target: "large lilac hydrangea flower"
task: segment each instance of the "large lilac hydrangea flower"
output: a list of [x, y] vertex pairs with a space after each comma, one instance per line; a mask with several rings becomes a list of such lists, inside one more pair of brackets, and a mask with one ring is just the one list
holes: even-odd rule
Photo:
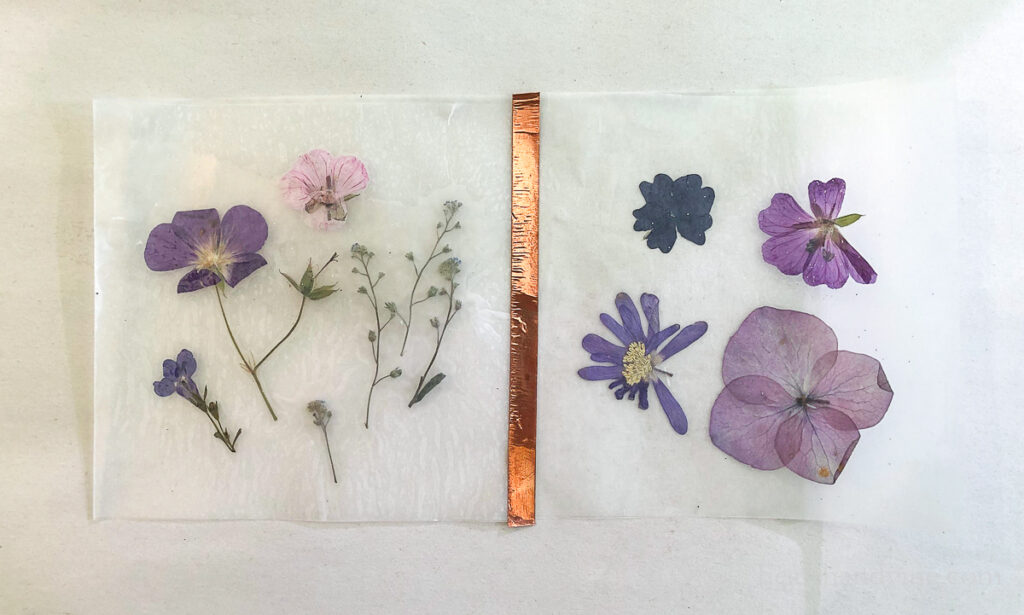
[[722, 372], [726, 385], [713, 406], [710, 419], [710, 437], [717, 447], [736, 459], [757, 469], [772, 470], [785, 466], [802, 477], [819, 483], [832, 484], [838, 479], [860, 437], [859, 430], [874, 426], [883, 418], [893, 397], [892, 389], [878, 361], [870, 356], [839, 350], [834, 331], [821, 320], [806, 313], [762, 307], [751, 312], [730, 340], [725, 350]]
[[699, 339], [707, 330], [707, 322], [699, 321], [680, 330], [680, 325], [674, 324], [664, 329], [660, 329], [659, 300], [657, 296], [647, 293], [641, 294], [640, 303], [647, 320], [647, 329], [645, 334], [635, 303], [626, 293], [619, 293], [614, 300], [621, 319], [621, 324], [608, 314], [602, 313], [600, 319], [619, 341], [621, 346], [594, 334], [585, 335], [582, 342], [583, 348], [589, 352], [592, 361], [610, 364], [585, 367], [577, 372], [585, 380], [611, 380], [610, 389], [616, 389], [615, 396], [620, 400], [628, 393], [630, 401], [639, 397], [639, 407], [645, 410], [649, 407], [648, 390], [652, 383], [658, 399], [674, 430], [680, 434], [685, 434], [688, 427], [687, 418], [679, 403], [661, 378], [672, 375], [658, 367], [666, 360]]
[[170, 223], [159, 224], [150, 232], [144, 255], [147, 266], [153, 271], [169, 271], [188, 267], [192, 269], [180, 279], [177, 289], [179, 293], [192, 292], [218, 283], [222, 279], [232, 287], [268, 262], [257, 252], [263, 247], [268, 235], [268, 227], [262, 215], [247, 205], [237, 205], [227, 210], [222, 221], [216, 209], [207, 209], [176, 212]]
[[847, 185], [843, 179], [834, 178], [825, 183], [815, 180], [808, 185], [810, 206], [813, 216], [799, 206], [793, 196], [783, 193], [774, 194], [769, 207], [759, 213], [758, 220], [760, 229], [771, 236], [761, 247], [764, 261], [775, 266], [783, 273], [789, 275], [802, 274], [806, 283], [812, 286], [824, 284], [831, 288], [841, 288], [849, 277], [862, 284], [873, 284], [877, 278], [876, 272], [842, 235], [838, 228], [850, 225], [862, 217], [858, 213], [839, 217]]

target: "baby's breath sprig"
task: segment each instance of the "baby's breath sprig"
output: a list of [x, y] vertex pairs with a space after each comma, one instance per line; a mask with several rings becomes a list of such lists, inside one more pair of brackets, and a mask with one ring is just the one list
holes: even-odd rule
[[356, 242], [351, 248], [351, 257], [360, 263], [361, 267], [353, 267], [352, 272], [366, 278], [367, 286], [361, 286], [357, 289], [358, 293], [366, 296], [374, 312], [376, 330], [370, 329], [367, 337], [371, 346], [375, 367], [367, 398], [365, 426], [368, 430], [372, 397], [375, 387], [382, 381], [388, 378], [397, 378], [401, 376], [402, 370], [396, 367], [384, 376], [379, 376], [380, 366], [380, 342], [383, 331], [397, 315], [397, 308], [393, 302], [386, 302], [384, 307], [388, 314], [387, 320], [382, 323], [380, 305], [379, 300], [375, 291], [376, 287], [385, 276], [384, 272], [377, 272], [375, 276], [370, 273], [369, 264], [375, 254]]
[[434, 352], [427, 366], [419, 380], [416, 391], [408, 405], [410, 407], [419, 402], [446, 377], [444, 373], [438, 373], [429, 379], [427, 379], [437, 357], [442, 341], [449, 326], [456, 314], [462, 307], [462, 302], [453, 297], [460, 284], [454, 280], [460, 272], [461, 260], [456, 257], [450, 257], [439, 264], [438, 272], [448, 284], [447, 288], [441, 288], [438, 294], [447, 297], [448, 301], [447, 312], [443, 321], [437, 317], [430, 318], [430, 323], [436, 334], [436, 340]]
[[436, 224], [436, 240], [431, 251], [430, 255], [422, 265], [417, 265], [413, 252], [406, 252], [405, 257], [413, 265], [416, 276], [409, 298], [408, 306], [404, 316], [396, 310], [393, 312], [399, 319], [405, 327], [405, 333], [401, 350], [400, 357], [404, 355], [411, 328], [414, 307], [419, 304], [439, 295], [441, 289], [432, 286], [417, 300], [416, 293], [424, 272], [431, 263], [440, 256], [451, 252], [451, 248], [446, 244], [442, 245], [443, 238], [450, 232], [461, 228], [461, 223], [455, 220], [457, 213], [462, 206], [462, 202], [450, 200], [444, 203], [443, 210], [444, 220]]

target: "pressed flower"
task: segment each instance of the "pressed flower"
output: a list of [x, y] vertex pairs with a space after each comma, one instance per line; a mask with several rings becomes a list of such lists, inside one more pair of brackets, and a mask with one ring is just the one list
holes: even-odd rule
[[281, 178], [282, 194], [287, 205], [294, 209], [305, 211], [307, 223], [318, 229], [336, 228], [343, 224], [347, 217], [348, 211], [346, 202], [355, 196], [367, 186], [368, 174], [364, 164], [355, 156], [335, 156], [324, 150], [316, 149], [300, 156], [290, 171]]
[[883, 418], [893, 397], [892, 389], [878, 361], [870, 356], [839, 350], [834, 331], [821, 320], [806, 313], [762, 307], [751, 312], [730, 340], [725, 351], [722, 370], [725, 386], [711, 410], [709, 435], [717, 447], [736, 459], [757, 469], [772, 470], [785, 466], [802, 477], [820, 483], [833, 484], [843, 471], [860, 437], [859, 430], [874, 426]]
[[324, 436], [326, 448], [328, 454], [332, 472], [332, 477], [335, 484], [339, 483], [338, 482], [333, 460], [329, 439], [327, 432], [327, 427], [333, 415], [331, 411], [327, 408], [326, 403], [322, 400], [315, 400], [307, 403], [307, 409], [312, 416], [314, 425], [320, 427]]
[[192, 267], [180, 280], [177, 289], [179, 293], [191, 292], [216, 284], [222, 280], [233, 287], [267, 262], [258, 252], [264, 246], [268, 233], [267, 225], [261, 213], [245, 205], [238, 205], [228, 209], [222, 221], [216, 209], [207, 209], [176, 212], [170, 223], [159, 224], [150, 232], [144, 254], [146, 265], [153, 271], [168, 271]]
[[854, 223], [863, 216], [856, 214], [839, 216], [845, 194], [846, 186], [844, 179], [834, 178], [827, 182], [813, 181], [808, 186], [810, 207], [813, 215], [806, 212], [790, 194], [780, 193], [773, 195], [770, 206], [759, 213], [758, 220], [760, 228], [771, 237], [761, 246], [764, 261], [775, 266], [783, 273], [789, 275], [802, 274], [805, 282], [813, 286], [824, 284], [831, 288], [841, 288], [851, 276], [857, 283], [870, 284], [876, 282], [877, 274], [864, 258], [845, 238], [839, 229]]
[[235, 452], [235, 444], [241, 432], [240, 428], [232, 438], [222, 424], [220, 418], [219, 404], [215, 401], [207, 402], [207, 388], [200, 392], [192, 377], [197, 370], [197, 363], [192, 352], [186, 349], [182, 349], [175, 359], [168, 359], [163, 362], [163, 379], [153, 383], [154, 392], [161, 397], [167, 397], [176, 394], [183, 398], [205, 414], [215, 428], [214, 437], [221, 441], [231, 453]]
[[691, 174], [673, 180], [666, 174], [657, 174], [652, 182], [643, 182], [638, 186], [646, 205], [633, 211], [635, 231], [647, 231], [645, 238], [649, 248], [668, 253], [674, 246], [677, 234], [698, 245], [703, 245], [706, 239], [705, 233], [712, 225], [711, 209], [716, 195], [711, 187], [702, 187], [701, 175]]
[[662, 379], [672, 375], [660, 368], [662, 363], [700, 338], [708, 330], [707, 322], [698, 321], [680, 330], [680, 325], [674, 324], [664, 329], [660, 328], [659, 297], [649, 293], [642, 294], [639, 300], [647, 321], [647, 331], [644, 331], [639, 313], [632, 299], [625, 293], [619, 293], [614, 300], [622, 323], [607, 314], [601, 313], [600, 320], [615, 336], [620, 344], [613, 343], [595, 334], [587, 334], [581, 343], [593, 362], [609, 364], [591, 366], [578, 370], [579, 376], [587, 380], [611, 380], [610, 389], [615, 389], [615, 397], [620, 400], [628, 394], [630, 401], [639, 398], [639, 407], [645, 410], [649, 407], [648, 396], [649, 385], [653, 385], [660, 404], [674, 430], [681, 435], [687, 432], [687, 418], [681, 406]]

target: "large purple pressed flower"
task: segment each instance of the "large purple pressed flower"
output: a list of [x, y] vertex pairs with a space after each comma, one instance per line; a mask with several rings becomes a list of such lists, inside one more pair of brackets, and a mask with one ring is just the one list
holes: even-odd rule
[[710, 437], [717, 447], [736, 459], [757, 469], [772, 470], [785, 466], [800, 476], [819, 483], [832, 484], [838, 479], [860, 437], [859, 430], [873, 426], [883, 418], [893, 397], [892, 389], [878, 361], [870, 356], [838, 350], [837, 339], [832, 329], [817, 317], [801, 312], [762, 307], [749, 314], [726, 346], [722, 370], [725, 387], [712, 408], [710, 420]]
[[189, 267], [193, 268], [180, 279], [177, 289], [179, 293], [195, 291], [218, 283], [222, 279], [232, 287], [259, 268], [267, 264], [265, 259], [257, 253], [265, 243], [268, 233], [267, 225], [261, 213], [245, 205], [237, 205], [227, 210], [222, 221], [216, 209], [206, 209], [177, 212], [170, 223], [159, 224], [150, 232], [144, 255], [147, 266], [153, 271], [168, 271]]
[[764, 261], [775, 266], [783, 273], [789, 275], [802, 274], [806, 283], [813, 286], [825, 284], [832, 288], [841, 288], [849, 277], [862, 284], [874, 283], [877, 278], [876, 272], [842, 235], [838, 229], [856, 222], [862, 216], [857, 213], [839, 217], [846, 187], [844, 179], [834, 178], [825, 183], [815, 180], [808, 187], [810, 205], [813, 216], [800, 207], [791, 195], [783, 193], [774, 194], [769, 207], [759, 213], [758, 220], [760, 229], [771, 236], [761, 247]]
[[660, 329], [659, 298], [646, 292], [640, 296], [640, 303], [647, 320], [647, 329], [645, 334], [638, 311], [632, 299], [625, 293], [619, 293], [614, 300], [621, 319], [621, 324], [608, 314], [602, 313], [599, 319], [614, 335], [622, 345], [615, 344], [595, 334], [587, 334], [582, 341], [583, 348], [589, 352], [592, 361], [610, 364], [590, 366], [580, 369], [577, 373], [586, 380], [611, 380], [610, 389], [616, 389], [615, 396], [620, 400], [628, 393], [630, 401], [639, 396], [639, 408], [646, 410], [648, 406], [648, 386], [653, 384], [658, 399], [674, 430], [681, 435], [687, 432], [687, 418], [679, 403], [662, 380], [662, 376], [672, 376], [659, 368], [660, 364], [698, 339], [708, 330], [707, 322], [699, 321], [680, 330], [680, 325], [674, 324], [664, 329]]

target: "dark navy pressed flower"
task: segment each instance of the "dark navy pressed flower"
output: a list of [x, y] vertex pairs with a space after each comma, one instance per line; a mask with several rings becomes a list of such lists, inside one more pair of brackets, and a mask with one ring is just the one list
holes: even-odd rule
[[702, 177], [696, 174], [687, 175], [674, 180], [666, 174], [657, 174], [652, 182], [641, 182], [639, 188], [646, 204], [632, 213], [636, 220], [633, 227], [635, 231], [647, 231], [645, 238], [649, 248], [668, 253], [674, 246], [677, 234], [698, 245], [703, 245], [706, 239], [705, 232], [713, 225], [710, 213], [716, 195], [711, 187], [702, 187]]
[[648, 387], [653, 384], [658, 399], [674, 430], [680, 434], [685, 434], [688, 426], [685, 413], [662, 379], [672, 375], [658, 367], [661, 363], [699, 339], [708, 330], [707, 322], [698, 321], [680, 330], [680, 325], [674, 324], [664, 329], [660, 329], [659, 300], [657, 296], [647, 293], [641, 294], [640, 303], [647, 320], [647, 330], [645, 334], [635, 303], [626, 293], [619, 293], [614, 300], [621, 319], [621, 324], [608, 314], [602, 313], [599, 319], [615, 336], [622, 345], [615, 344], [595, 334], [587, 334], [582, 341], [583, 348], [589, 352], [592, 361], [610, 364], [589, 366], [578, 370], [579, 376], [587, 380], [611, 380], [610, 389], [615, 389], [615, 397], [620, 400], [628, 394], [631, 401], [639, 397], [639, 408], [646, 410], [648, 406]]
[[163, 362], [163, 379], [153, 383], [155, 393], [159, 396], [166, 397], [176, 393], [197, 407], [201, 407], [202, 398], [197, 387], [192, 378], [197, 368], [197, 364], [191, 351], [184, 349], [178, 354], [177, 359], [168, 359]]

